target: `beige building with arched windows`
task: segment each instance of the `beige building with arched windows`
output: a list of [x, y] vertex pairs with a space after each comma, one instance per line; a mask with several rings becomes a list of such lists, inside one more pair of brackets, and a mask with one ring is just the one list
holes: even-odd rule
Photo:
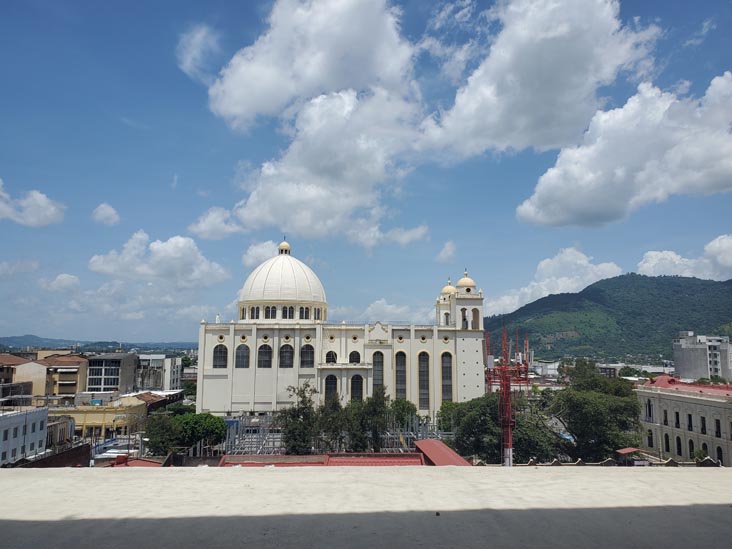
[[423, 415], [434, 416], [444, 401], [464, 402], [484, 394], [483, 296], [467, 273], [453, 286], [449, 281], [435, 300], [435, 324], [328, 322], [328, 307], [324, 288], [312, 269], [292, 256], [287, 241], [278, 246], [278, 255], [266, 261], [252, 271], [238, 295], [238, 321], [209, 323], [200, 321], [197, 411], [216, 414], [265, 413], [275, 411], [292, 403], [287, 387], [309, 383], [318, 390], [317, 398], [321, 402], [330, 396], [337, 396], [344, 404], [350, 400], [361, 400], [372, 394], [374, 387], [384, 385], [387, 396], [411, 400]]

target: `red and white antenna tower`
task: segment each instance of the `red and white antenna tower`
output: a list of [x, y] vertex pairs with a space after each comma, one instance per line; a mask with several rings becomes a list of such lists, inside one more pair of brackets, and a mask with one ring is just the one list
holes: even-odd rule
[[525, 339], [523, 358], [519, 350], [518, 330], [515, 345], [515, 362], [510, 360], [510, 351], [507, 339], [507, 331], [504, 326], [502, 337], [502, 350], [498, 365], [488, 365], [486, 372], [487, 391], [492, 392], [493, 385], [497, 382], [499, 387], [499, 421], [502, 433], [502, 462], [504, 466], [513, 466], [513, 442], [512, 435], [516, 422], [516, 411], [517, 401], [513, 393], [514, 389], [520, 393], [524, 389], [528, 392], [529, 381], [528, 376], [528, 334]]

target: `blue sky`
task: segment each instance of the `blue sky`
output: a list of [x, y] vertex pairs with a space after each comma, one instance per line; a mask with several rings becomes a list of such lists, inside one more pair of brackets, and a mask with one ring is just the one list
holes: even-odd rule
[[732, 278], [732, 58], [732, 5], [728, 2], [608, 2], [604, 0], [407, 2], [282, 0], [275, 2], [183, 2], [129, 3], [10, 1], [0, 7], [0, 289], [0, 335], [32, 334], [83, 339], [194, 340], [199, 319], [233, 315], [232, 304], [248, 273], [286, 234], [295, 256], [309, 263], [324, 282], [333, 319], [431, 320], [433, 301], [448, 276], [459, 278], [465, 266], [485, 292], [487, 313], [507, 312], [549, 293], [579, 290], [596, 280], [626, 272], [687, 275], [720, 280]]

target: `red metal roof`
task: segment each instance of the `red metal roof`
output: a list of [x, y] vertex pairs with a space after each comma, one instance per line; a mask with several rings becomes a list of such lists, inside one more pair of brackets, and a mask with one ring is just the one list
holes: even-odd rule
[[464, 459], [440, 440], [430, 439], [415, 441], [415, 445], [418, 451], [424, 454], [426, 463], [430, 465], [441, 466], [445, 466], [449, 465], [456, 466], [470, 466], [470, 463]]
[[634, 453], [639, 451], [639, 449], [637, 448], [632, 447], [629, 447], [617, 450], [616, 449], [616, 453], [623, 455], [626, 455]]
[[685, 383], [674, 377], [664, 374], [651, 379], [641, 386], [642, 387], [666, 389], [681, 392], [695, 394], [693, 393], [714, 396], [724, 396], [728, 397], [732, 396], [732, 385], [704, 385], [692, 383]]
[[348, 454], [310, 455], [303, 456], [283, 455], [229, 455], [223, 456], [219, 463], [219, 467], [231, 467], [235, 466], [248, 467], [263, 467], [267, 466], [282, 467], [342, 466], [363, 466], [367, 467], [380, 466], [421, 466], [426, 464], [421, 453], [399, 454], [373, 453], [355, 453]]

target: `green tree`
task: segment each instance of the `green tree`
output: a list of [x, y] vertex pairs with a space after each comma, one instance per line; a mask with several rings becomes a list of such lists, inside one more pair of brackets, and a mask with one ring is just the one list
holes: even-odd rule
[[639, 370], [628, 366], [624, 366], [619, 370], [618, 375], [621, 377], [641, 377], [643, 373]]
[[319, 407], [317, 415], [317, 431], [324, 447], [327, 451], [336, 452], [341, 451], [344, 442], [346, 427], [346, 420], [344, 412], [339, 399], [336, 397], [330, 397]]
[[364, 452], [368, 450], [368, 423], [366, 415], [364, 411], [364, 403], [360, 401], [350, 401], [344, 408], [344, 413], [347, 437], [347, 450], [351, 452]]
[[576, 362], [574, 370], [569, 375], [571, 386], [566, 389], [559, 391], [554, 395], [549, 411], [560, 420], [573, 440], [573, 445], [567, 449], [571, 456], [588, 461], [599, 461], [612, 456], [615, 450], [624, 447], [637, 445], [639, 441], [638, 435], [640, 406], [630, 382], [620, 379], [608, 379], [598, 373], [591, 362], [583, 360]]
[[393, 418], [393, 419], [398, 426], [403, 427], [407, 425], [417, 414], [417, 408], [413, 403], [405, 399], [398, 398], [390, 403], [389, 409]]
[[188, 380], [183, 381], [183, 386], [184, 396], [188, 398], [196, 396], [197, 385], [196, 381]]
[[164, 408], [164, 413], [167, 413], [173, 416], [188, 414], [195, 414], [195, 405], [186, 405], [179, 402], [175, 402], [177, 403], [170, 404]]
[[381, 449], [382, 437], [387, 428], [387, 412], [389, 408], [389, 398], [385, 393], [385, 389], [382, 384], [374, 389], [371, 397], [367, 398], [362, 410], [365, 415], [366, 425], [368, 429], [371, 446], [374, 452], [380, 452]]
[[300, 387], [289, 386], [288, 390], [291, 397], [296, 397], [293, 405], [278, 412], [276, 416], [277, 422], [282, 428], [282, 440], [287, 454], [303, 455], [311, 453], [315, 441], [317, 422], [317, 416], [314, 406], [313, 396], [318, 391], [306, 382]]
[[147, 445], [148, 450], [154, 455], [165, 455], [178, 445], [178, 429], [176, 424], [174, 424], [169, 416], [162, 414], [154, 414], [147, 419], [145, 427], [145, 436], [148, 440]]
[[171, 421], [177, 430], [177, 446], [189, 447], [203, 440], [205, 445], [215, 445], [225, 440], [227, 427], [225, 422], [222, 418], [207, 413], [203, 414], [186, 414], [174, 416]]
[[187, 368], [191, 366], [192, 362], [191, 358], [187, 355], [184, 355], [181, 360], [181, 363], [183, 368]]

